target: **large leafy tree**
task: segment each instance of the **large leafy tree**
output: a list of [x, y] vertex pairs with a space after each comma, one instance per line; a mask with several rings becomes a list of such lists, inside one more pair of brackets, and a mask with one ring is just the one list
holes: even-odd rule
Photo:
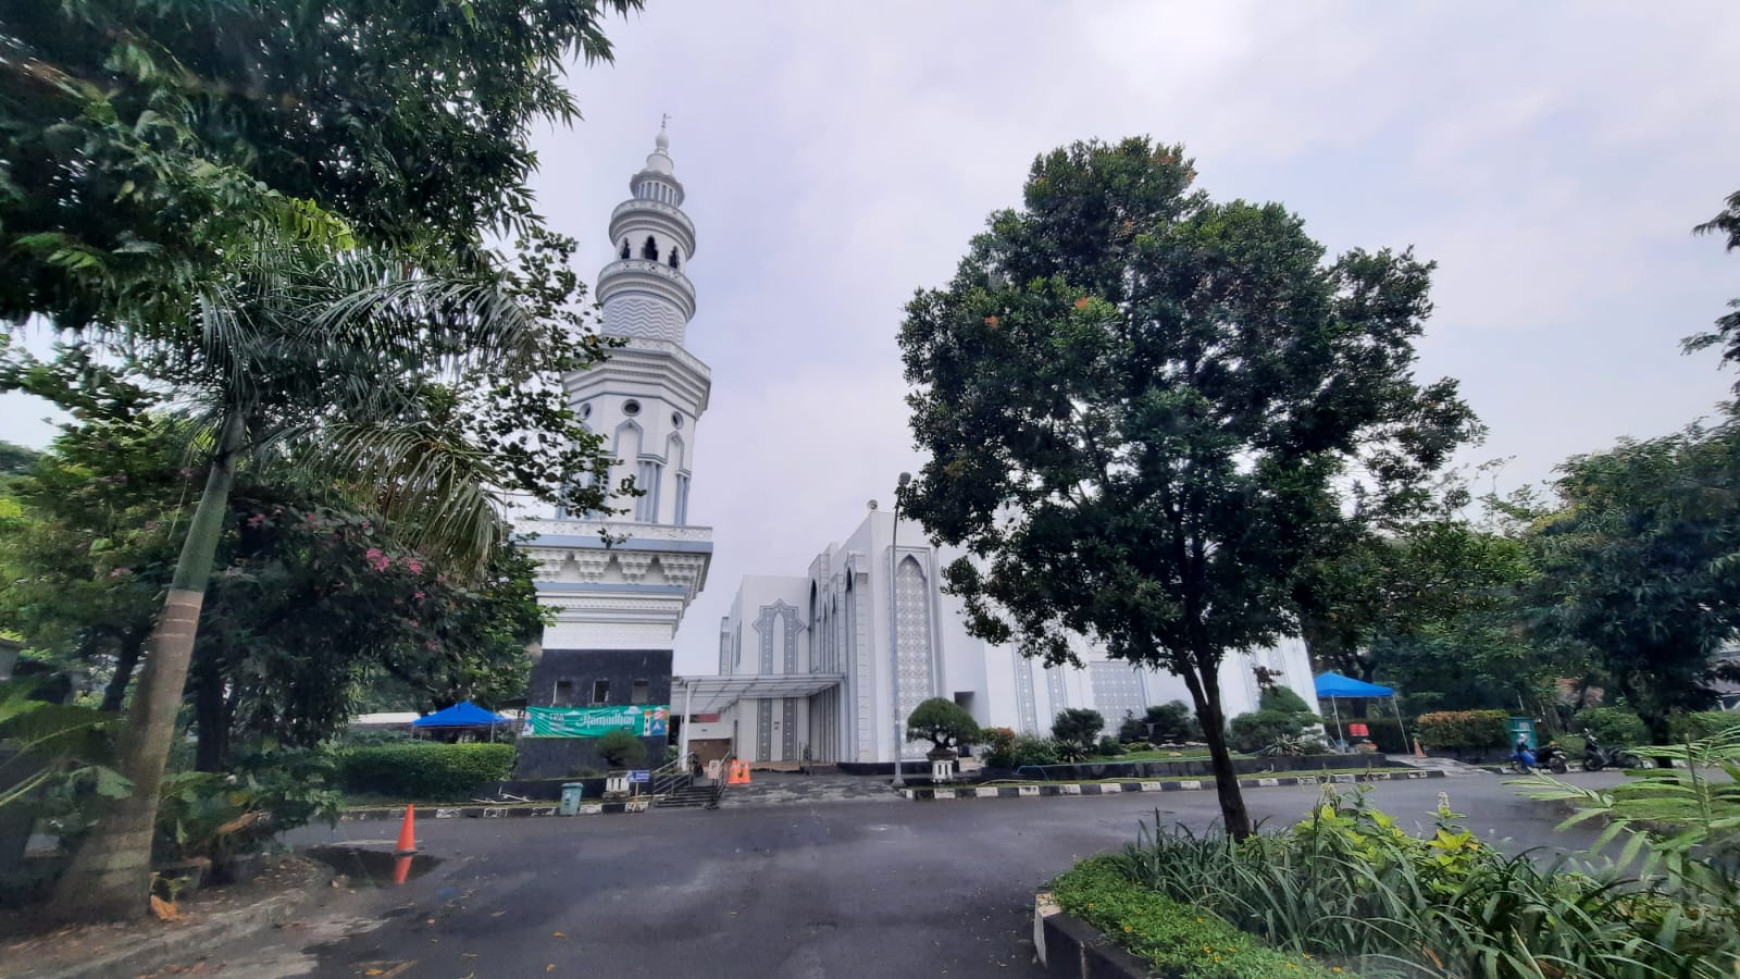
[[939, 539], [969, 549], [948, 571], [949, 586], [967, 602], [972, 632], [1051, 662], [1071, 660], [1067, 634], [1088, 634], [1118, 659], [1166, 669], [1184, 678], [1205, 731], [1228, 831], [1246, 836], [1252, 828], [1232, 769], [1220, 692], [1221, 661], [1231, 651], [1262, 647], [1290, 629], [1289, 592], [1345, 478], [1406, 476], [1453, 447], [1468, 415], [1449, 380], [1423, 386], [1412, 380], [1413, 346], [1428, 312], [1429, 266], [1404, 253], [1352, 251], [1328, 262], [1297, 217], [1278, 204], [1218, 203], [1190, 189], [1195, 173], [1181, 148], [1132, 138], [1116, 144], [1079, 143], [1038, 158], [1026, 183], [1023, 209], [994, 213], [946, 289], [922, 292], [910, 303], [901, 333], [917, 442], [932, 457], [902, 503]]
[[[204, 289], [192, 321], [201, 326], [197, 343], [143, 329], [117, 334], [109, 354], [149, 380], [171, 386], [202, 433], [193, 456], [206, 473], [132, 697], [119, 771], [137, 787], [133, 797], [107, 805], [56, 892], [63, 915], [114, 917], [138, 913], [148, 882], [149, 842], [156, 800], [238, 467], [248, 462], [261, 476], [320, 484], [341, 481], [373, 499], [383, 518], [404, 523], [406, 543], [465, 575], [480, 572], [505, 536], [505, 493], [519, 492], [579, 509], [604, 507], [601, 489], [563, 476], [608, 465], [568, 410], [546, 404], [560, 389], [540, 382], [539, 371], [576, 365], [568, 323], [539, 316], [522, 283], [488, 274], [466, 277], [427, 275], [398, 258], [361, 251], [331, 255], [309, 246], [268, 243], [232, 260], [233, 275]], [[522, 384], [545, 390], [543, 431], [502, 451], [488, 411], [465, 410], [468, 397], [509, 404]], [[474, 393], [457, 385], [479, 375], [503, 379]]]
[[119, 710], [149, 634], [174, 565], [179, 529], [185, 527], [197, 473], [185, 467], [175, 426], [169, 419], [122, 414], [67, 428], [10, 488], [18, 511], [0, 526], [0, 627], [25, 638], [34, 649], [66, 664], [82, 667], [104, 683], [102, 710]]
[[1539, 628], [1546, 636], [1581, 646], [1606, 682], [1646, 721], [1656, 742], [1670, 742], [1669, 718], [1673, 711], [1705, 709], [1713, 702], [1713, 655], [1733, 640], [1740, 619], [1740, 427], [1731, 416], [1710, 430], [1696, 426], [1677, 434], [1644, 441], [1625, 440], [1608, 452], [1574, 457], [1562, 465], [1555, 485], [1560, 508], [1542, 517], [1532, 531], [1542, 574], [1533, 598]]
[[[545, 621], [533, 586], [534, 562], [512, 545], [496, 549], [482, 577], [459, 577], [397, 542], [394, 526], [358, 511], [359, 502], [331, 490], [265, 485], [243, 478], [232, 495], [204, 604], [188, 689], [198, 767], [213, 772], [230, 766], [235, 748], [263, 741], [302, 747], [329, 738], [356, 705], [359, 692], [390, 678], [406, 707], [439, 708], [469, 697], [488, 705], [522, 694], [530, 665], [525, 650]], [[0, 560], [7, 572], [0, 589], [0, 624], [26, 639], [37, 654], [87, 672], [104, 684], [104, 708], [119, 709], [172, 569], [199, 472], [185, 468], [176, 426], [154, 414], [71, 425], [13, 488], [18, 514], [0, 521]]]
[[[1689, 352], [1720, 345], [1723, 349], [1722, 360], [1724, 364], [1740, 363], [1740, 297], [1729, 302], [1731, 311], [1718, 318], [1713, 330], [1691, 336], [1685, 340], [1684, 347]], [[1725, 199], [1723, 210], [1706, 222], [1695, 226], [1694, 231], [1699, 234], [1716, 234], [1724, 238], [1726, 250], [1740, 249], [1740, 190]], [[1740, 382], [1736, 383], [1736, 392], [1740, 394]]]
[[[233, 480], [241, 462], [367, 490], [387, 520], [417, 514], [415, 547], [436, 553], [456, 571], [479, 573], [501, 536], [500, 493], [517, 490], [548, 499], [585, 468], [557, 439], [525, 442], [467, 404], [468, 394], [506, 404], [536, 361], [549, 368], [561, 318], [545, 315], [541, 291], [495, 274], [481, 244], [492, 230], [535, 231], [526, 181], [535, 162], [525, 139], [538, 119], [571, 120], [576, 106], [559, 81], [567, 56], [608, 57], [599, 14], [635, 8], [634, 0], [581, 0], [433, 5], [399, 2], [67, 0], [9, 6], [1, 19], [0, 241], [14, 273], [0, 288], [0, 317], [15, 322], [46, 315], [59, 329], [87, 328], [119, 359], [188, 406], [205, 429], [193, 459], [206, 474], [134, 694], [120, 767], [137, 792], [103, 814], [56, 892], [61, 914], [123, 917], [143, 910], [153, 810]], [[598, 445], [545, 399], [539, 419], [589, 455]], [[581, 361], [598, 352], [596, 339], [582, 341]]]
[[1520, 541], [1463, 520], [1451, 509], [1383, 531], [1362, 531], [1344, 547], [1316, 554], [1295, 581], [1292, 597], [1299, 616], [1300, 630], [1315, 666], [1372, 682], [1386, 665], [1383, 652], [1418, 634], [1452, 628], [1454, 624], [1510, 604], [1517, 587], [1533, 574], [1525, 547]]
[[609, 60], [602, 19], [640, 7], [640, 0], [520, 0], [486, 3], [431, 3], [388, 0], [45, 0], [0, 8], [0, 248], [9, 260], [0, 286], [0, 320], [47, 314], [63, 328], [119, 318], [179, 320], [189, 298], [234, 248], [253, 242], [263, 225], [313, 240], [341, 241], [353, 232], [366, 243], [468, 262], [481, 261], [490, 231], [522, 232], [536, 223], [528, 181], [537, 159], [527, 142], [535, 122], [575, 120], [579, 107], [561, 78], [568, 59]]

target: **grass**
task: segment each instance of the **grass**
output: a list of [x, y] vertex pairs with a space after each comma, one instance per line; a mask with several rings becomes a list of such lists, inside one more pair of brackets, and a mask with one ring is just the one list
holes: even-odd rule
[[1183, 979], [1267, 979], [1274, 977], [1299, 977], [1303, 979], [1351, 979], [1352, 974], [1339, 967], [1321, 965], [1306, 954], [1279, 951], [1213, 914], [1172, 899], [1135, 883], [1120, 871], [1109, 858], [1101, 857], [1082, 862], [1053, 882], [1053, 894], [1060, 908], [1106, 933], [1118, 945], [1153, 964], [1158, 975]]

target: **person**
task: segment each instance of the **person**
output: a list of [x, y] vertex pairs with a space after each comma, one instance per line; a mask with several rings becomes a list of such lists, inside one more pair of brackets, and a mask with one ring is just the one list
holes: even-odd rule
[[1527, 735], [1519, 735], [1513, 754], [1512, 759], [1523, 772], [1531, 771], [1535, 763], [1535, 758], [1529, 747]]

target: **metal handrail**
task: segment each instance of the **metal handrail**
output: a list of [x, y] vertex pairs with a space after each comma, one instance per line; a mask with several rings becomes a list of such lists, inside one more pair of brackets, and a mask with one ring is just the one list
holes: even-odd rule
[[707, 809], [718, 809], [729, 781], [728, 773], [737, 756], [733, 753], [729, 753], [720, 761], [720, 777], [713, 781]]
[[693, 777], [689, 763], [693, 756], [692, 754], [682, 755], [650, 773], [650, 792], [654, 795], [665, 795], [685, 787], [692, 782]]

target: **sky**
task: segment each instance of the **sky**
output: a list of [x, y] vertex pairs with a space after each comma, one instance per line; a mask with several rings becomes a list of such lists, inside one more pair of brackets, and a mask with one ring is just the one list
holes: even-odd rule
[[[900, 471], [916, 470], [895, 333], [914, 290], [942, 286], [990, 211], [1015, 205], [1034, 156], [1074, 140], [1144, 135], [1184, 145], [1213, 197], [1285, 202], [1330, 250], [1409, 246], [1436, 263], [1435, 311], [1420, 349], [1420, 378], [1455, 377], [1491, 434], [1464, 462], [1509, 459], [1499, 478], [1505, 488], [1545, 479], [1564, 457], [1674, 430], [1712, 411], [1734, 383], [1712, 352], [1682, 356], [1678, 341], [1705, 328], [1740, 291], [1740, 256], [1690, 232], [1740, 186], [1740, 94], [1730, 54], [1740, 47], [1740, 5], [1725, 3], [1296, 2], [1292, 3], [967, 0], [865, 4], [648, 0], [644, 12], [607, 23], [616, 61], [569, 72], [585, 120], [536, 132], [538, 204], [551, 225], [583, 243], [575, 263], [589, 280], [612, 256], [605, 226], [668, 112], [672, 154], [700, 240], [687, 269], [700, 297], [687, 344], [713, 371], [712, 405], [697, 425], [690, 521], [714, 527], [715, 554], [706, 590], [690, 608], [677, 638], [678, 673], [714, 672], [717, 628], [742, 574], [804, 574], [813, 556], [857, 527], [871, 498], [887, 504]], [[53, 434], [40, 405], [0, 398], [0, 438], [40, 446]]]

